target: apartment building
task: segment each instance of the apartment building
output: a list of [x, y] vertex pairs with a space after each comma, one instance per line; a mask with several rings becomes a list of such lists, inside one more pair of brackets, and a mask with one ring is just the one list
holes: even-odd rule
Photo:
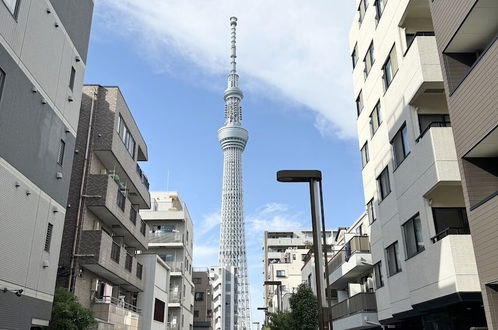
[[[279, 232], [271, 232], [265, 231], [263, 239], [263, 264], [264, 281], [280, 282], [280, 285], [271, 284], [265, 285], [264, 292], [264, 296], [265, 306], [268, 307], [268, 312], [275, 312], [279, 310], [279, 304], [282, 309], [283, 307], [284, 296], [295, 291], [302, 281], [301, 270], [304, 264], [304, 259], [312, 245], [313, 240], [312, 231], [298, 230], [299, 231]], [[334, 231], [326, 231], [326, 236], [328, 244], [332, 243]]]
[[237, 289], [235, 278], [235, 267], [226, 268], [219, 266], [210, 267], [209, 274], [212, 286], [213, 316], [214, 330], [232, 330], [235, 316], [235, 297]]
[[464, 194], [466, 208], [476, 259], [488, 325], [490, 329], [498, 328], [498, 250], [494, 241], [498, 231], [498, 115], [498, 43], [496, 42], [498, 34], [498, 2], [493, 0], [462, 0], [446, 1], [440, 0], [430, 2], [440, 60], [443, 65], [444, 84], [453, 131]]
[[192, 278], [194, 285], [194, 304], [193, 327], [194, 330], [213, 329], [213, 290], [209, 268], [194, 268]]
[[193, 224], [186, 205], [176, 192], [151, 192], [152, 207], [148, 210], [140, 210], [141, 218], [150, 226], [148, 249], [149, 253], [155, 253], [168, 264], [171, 270], [170, 279], [168, 311], [168, 321], [169, 329], [182, 330], [192, 330], [193, 326], [194, 294], [194, 286], [192, 279]]
[[[328, 284], [328, 290], [331, 294], [331, 316], [333, 329], [362, 329], [379, 328], [377, 313], [372, 258], [370, 247], [370, 224], [366, 212], [348, 228], [344, 228], [338, 231], [334, 253], [327, 265], [329, 277]], [[382, 281], [379, 275], [374, 278]]]
[[144, 290], [143, 265], [136, 259], [136, 252], [146, 250], [148, 229], [138, 213], [139, 209], [150, 207], [150, 197], [147, 179], [140, 168], [138, 162], [147, 160], [147, 147], [119, 88], [96, 85], [84, 85], [69, 195], [56, 285], [67, 288], [76, 295], [83, 306], [92, 310], [98, 322], [116, 329], [138, 329], [140, 318], [137, 308], [137, 294]]
[[366, 208], [370, 223], [370, 239], [372, 260], [378, 284], [375, 290], [379, 323], [385, 325], [393, 325], [409, 329], [444, 327], [452, 330], [485, 325], [479, 281], [469, 229], [450, 116], [444, 92], [443, 78], [430, 11], [430, 2], [426, 0], [373, 1], [369, 0], [357, 0], [358, 10], [350, 30], [350, 46], [353, 65], [354, 97], [357, 105], [359, 146], [363, 167], [362, 173]]
[[137, 259], [143, 266], [146, 271], [144, 273], [144, 291], [138, 294], [137, 305], [139, 307], [141, 316], [140, 329], [161, 330], [168, 330], [167, 316], [168, 314], [169, 289], [170, 275], [170, 267], [156, 254], [144, 253], [137, 255]]
[[0, 0], [0, 252], [0, 328], [30, 329], [47, 326], [50, 319], [72, 165], [89, 37], [94, 1], [87, 0], [69, 2], [57, 0]]

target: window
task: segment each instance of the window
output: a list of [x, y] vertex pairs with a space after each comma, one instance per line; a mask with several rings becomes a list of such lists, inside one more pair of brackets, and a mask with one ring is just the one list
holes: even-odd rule
[[360, 0], [360, 4], [358, 9], [359, 15], [359, 23], [361, 23], [362, 22], [365, 15], [366, 10], [368, 6], [367, 0]]
[[385, 7], [387, 0], [376, 0], [374, 4], [376, 8], [376, 18], [377, 22], [379, 21], [381, 17]]
[[16, 14], [17, 16], [18, 3], [19, 5], [20, 0], [3, 0], [3, 2], [7, 8], [15, 18]]
[[198, 310], [194, 310], [194, 318], [198, 318], [199, 316], [199, 311]]
[[135, 145], [136, 145], [135, 141], [131, 135], [130, 131], [127, 127], [121, 115], [119, 115], [118, 120], [117, 132], [124, 144], [129, 153], [134, 160], [135, 150]]
[[374, 199], [372, 198], [367, 204], [367, 212], [370, 224], [374, 222], [376, 219], [376, 217], [373, 204]]
[[131, 255], [127, 253], [126, 255], [125, 262], [125, 269], [129, 272], [131, 272], [132, 268], [133, 259]]
[[63, 164], [65, 148], [65, 141], [61, 140], [60, 141], [59, 148], [57, 158], [57, 164], [61, 165], [62, 166]]
[[356, 100], [357, 114], [359, 116], [363, 108], [363, 103], [362, 92], [361, 90]]
[[355, 44], [351, 57], [352, 59], [353, 69], [354, 69], [358, 61], [358, 55], [357, 48], [357, 44]]
[[410, 152], [410, 146], [408, 141], [408, 137], [406, 124], [404, 124], [396, 134], [392, 140], [391, 143], [393, 147], [394, 159], [395, 167], [398, 167], [408, 155]]
[[398, 242], [396, 241], [388, 247], [386, 249], [386, 256], [388, 267], [388, 272], [389, 276], [395, 275], [401, 271], [401, 268], [399, 262], [399, 257]]
[[50, 252], [51, 241], [53, 229], [53, 225], [54, 224], [48, 223], [46, 235], [46, 237], [44, 249], [46, 252]]
[[370, 115], [370, 123], [371, 135], [373, 136], [379, 127], [382, 122], [381, 111], [380, 113], [381, 108], [380, 103], [380, 99], [375, 106], [371, 114]]
[[143, 265], [137, 262], [136, 276], [138, 279], [142, 279], [143, 267]]
[[276, 272], [276, 276], [279, 277], [285, 277], [285, 270], [277, 270]]
[[381, 173], [378, 177], [377, 179], [380, 191], [381, 201], [387, 197], [390, 193], [391, 192], [388, 167], [387, 165], [386, 167]]
[[1, 99], [2, 93], [4, 81], [5, 79], [5, 74], [0, 68], [0, 101]]
[[71, 69], [69, 85], [70, 90], [73, 91], [75, 79], [76, 71], [74, 68], [75, 67], [71, 67]]
[[420, 132], [422, 136], [430, 127], [451, 127], [451, 124], [450, 119], [448, 114], [419, 114], [418, 117]]
[[120, 255], [120, 247], [117, 243], [113, 241], [112, 243], [111, 250], [111, 259], [116, 262], [119, 263]]
[[383, 72], [384, 88], [386, 92], [391, 83], [398, 70], [398, 65], [395, 45], [394, 45], [391, 50], [382, 68]]
[[363, 227], [361, 223], [356, 229], [355, 231], [357, 232], [355, 233], [361, 236], [363, 235]]
[[403, 225], [403, 232], [405, 241], [406, 253], [406, 257], [410, 258], [421, 252], [425, 249], [424, 246], [421, 227], [420, 217], [417, 213], [417, 215], [413, 217], [404, 224]]
[[204, 292], [195, 292], [195, 301], [203, 301], [204, 299]]
[[368, 142], [365, 142], [365, 143], [361, 149], [362, 166], [365, 167], [369, 160]]
[[119, 208], [123, 211], [124, 211], [126, 200], [126, 198], [122, 191], [119, 189], [118, 188], [117, 197], [117, 204]]
[[198, 278], [194, 277], [193, 279], [192, 277], [192, 282], [195, 284], [200, 284], [202, 283], [202, 279], [200, 278]]
[[375, 60], [374, 57], [374, 48], [373, 41], [372, 41], [368, 49], [364, 59], [364, 68], [365, 78], [367, 77], [373, 65]]
[[165, 302], [162, 301], [156, 298], [155, 297], [154, 310], [154, 319], [155, 321], [164, 322], [165, 303]]
[[382, 276], [382, 272], [381, 261], [380, 261], [376, 263], [373, 268], [374, 268], [374, 272], [375, 288], [377, 289], [383, 287], [384, 285]]
[[130, 207], [130, 213], [129, 218], [131, 222], [135, 225], [136, 225], [136, 221], [138, 213], [138, 207], [135, 205], [131, 204]]
[[435, 227], [436, 235], [433, 239], [433, 243], [443, 238], [448, 235], [463, 234], [470, 234], [470, 232], [466, 210], [465, 208], [432, 208], [434, 223]]

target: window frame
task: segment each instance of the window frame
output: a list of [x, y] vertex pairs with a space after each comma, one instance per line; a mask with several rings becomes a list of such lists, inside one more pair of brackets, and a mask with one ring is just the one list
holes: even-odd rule
[[13, 9], [7, 4], [5, 0], [0, 0], [0, 2], [4, 5], [15, 20], [17, 21], [17, 18], [20, 5], [21, 1], [22, 0], [15, 0], [15, 4]]
[[[374, 51], [374, 45], [373, 40], [372, 40], [368, 48], [363, 60], [364, 64], [364, 73], [365, 79], [366, 79], [371, 71], [373, 66], [375, 62]], [[367, 65], [369, 62], [369, 66]]]
[[0, 101], [1, 103], [2, 97], [4, 84], [6, 79], [6, 75], [4, 71], [0, 68]]
[[61, 166], [63, 166], [65, 152], [65, 148], [66, 144], [64, 140], [62, 139], [61, 138], [59, 145], [59, 147], [57, 157], [57, 164]]
[[71, 70], [69, 82], [68, 88], [69, 87], [71, 91], [74, 91], [74, 87], [76, 72], [76, 68], [75, 70], [74, 66], [71, 66]]
[[359, 91], [361, 92], [359, 92], [355, 102], [356, 102], [357, 116], [359, 117], [364, 107], [362, 94], [362, 90]]
[[[159, 322], [164, 323], [165, 317], [164, 318], [165, 314], [166, 303], [163, 301], [155, 297], [154, 306], [153, 320]], [[162, 304], [162, 310], [160, 309], [161, 307]]]
[[[357, 10], [359, 13], [359, 17], [358, 21], [360, 25], [363, 21], [365, 17], [368, 7], [368, 1], [366, 0], [360, 0], [359, 5]], [[362, 11], [362, 4], [363, 6], [363, 14]]]
[[379, 259], [379, 261], [373, 265], [374, 277], [374, 281], [375, 289], [378, 289], [383, 287], [384, 285], [384, 283], [382, 275], [382, 263]]
[[[393, 137], [390, 142], [392, 147], [393, 157], [394, 169], [398, 168], [408, 156], [411, 152], [411, 147], [409, 142], [408, 129], [405, 121]], [[398, 160], [397, 156], [397, 150], [396, 146], [399, 146], [395, 142], [400, 137], [401, 149], [403, 158]]]
[[368, 141], [365, 141], [365, 142], [363, 145], [360, 150], [362, 163], [362, 168], [366, 168], [365, 167], [369, 162], [370, 159], [369, 156]]
[[[388, 166], [386, 166], [377, 177], [377, 181], [379, 186], [379, 194], [380, 198], [379, 203], [386, 199], [392, 191], [390, 181]], [[389, 191], [384, 191], [382, 181], [383, 174], [387, 179], [387, 186]]]
[[[382, 16], [383, 12], [385, 9], [386, 5], [388, 1], [389, 0], [375, 0], [374, 5], [376, 9], [376, 16], [375, 16], [377, 24], [378, 24]], [[378, 3], [379, 3], [380, 1], [383, 5], [381, 9], [380, 11], [379, 9]]]
[[[425, 244], [423, 238], [421, 222], [420, 216], [419, 212], [402, 224], [402, 231], [405, 245], [406, 260], [407, 260], [417, 255], [425, 250]], [[415, 245], [414, 247], [415, 249], [412, 253], [409, 249], [408, 245], [409, 241], [408, 239], [408, 235], [413, 235], [412, 239], [414, 240]], [[410, 225], [412, 225], [411, 229], [414, 229], [410, 232], [406, 232]], [[418, 224], [419, 227], [417, 231], [415, 224]], [[417, 237], [419, 233], [422, 237]]]
[[358, 58], [358, 54], [357, 43], [355, 43], [355, 45], [353, 49], [353, 51], [351, 55], [353, 67], [353, 71], [354, 70], [358, 62], [359, 56]]
[[[384, 94], [388, 90], [397, 73], [399, 70], [399, 65], [397, 57], [396, 44], [394, 44], [390, 50], [386, 59], [383, 65], [382, 66], [383, 76], [382, 74], [384, 85]], [[386, 67], [388, 67], [389, 65], [390, 71], [390, 79], [386, 79], [388, 78]], [[393, 58], [395, 58], [396, 62], [396, 67], [394, 71], [393, 67]]]
[[286, 273], [285, 270], [276, 270], [276, 277], [286, 277]]
[[[380, 100], [377, 101], [379, 102], [377, 102], [369, 116], [370, 120], [370, 124], [371, 136], [373, 137], [379, 128], [383, 121], [382, 122], [381, 107]], [[373, 118], [374, 112], [376, 115], [375, 117], [377, 124], [375, 129], [373, 124], [374, 120], [374, 116]]]
[[[376, 221], [376, 216], [374, 206], [374, 198], [370, 198], [372, 199], [366, 204], [367, 211], [367, 215], [369, 219], [369, 224], [371, 224]], [[371, 213], [370, 211], [371, 209]]]
[[51, 243], [53, 235], [53, 224], [49, 222], [47, 225], [46, 238], [45, 237], [44, 251], [50, 253]]
[[204, 292], [195, 292], [194, 297], [194, 301], [204, 301]]
[[[387, 265], [387, 271], [388, 277], [391, 277], [401, 272], [402, 270], [400, 263], [399, 248], [398, 241], [396, 241], [391, 244], [385, 248], [386, 257]], [[394, 251], [394, 259], [393, 261], [395, 262], [394, 267], [394, 271], [395, 272], [391, 273], [391, 267], [390, 252], [389, 252], [392, 248]]]

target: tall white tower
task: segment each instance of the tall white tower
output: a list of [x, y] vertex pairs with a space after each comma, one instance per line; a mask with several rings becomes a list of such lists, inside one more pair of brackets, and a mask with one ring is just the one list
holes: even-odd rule
[[218, 130], [218, 138], [224, 153], [224, 165], [222, 195], [220, 239], [219, 262], [221, 266], [228, 267], [232, 266], [236, 267], [236, 296], [234, 309], [235, 317], [233, 329], [240, 330], [250, 330], [250, 311], [246, 255], [243, 209], [242, 154], [248, 139], [248, 131], [241, 126], [242, 113], [240, 105], [243, 95], [238, 86], [239, 77], [236, 71], [236, 35], [237, 17], [230, 17], [231, 31], [231, 69], [228, 79], [228, 86], [224, 93], [225, 107], [225, 125]]

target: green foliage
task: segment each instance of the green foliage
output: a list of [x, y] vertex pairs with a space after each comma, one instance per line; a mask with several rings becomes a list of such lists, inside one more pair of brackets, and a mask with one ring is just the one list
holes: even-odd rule
[[92, 312], [79, 304], [76, 297], [65, 289], [63, 288], [57, 288], [55, 292], [51, 320], [48, 330], [86, 330], [90, 325], [95, 323]]
[[304, 284], [301, 284], [298, 288], [296, 293], [291, 296], [289, 300], [291, 312], [281, 312], [270, 315], [270, 326], [271, 330], [314, 330], [318, 329], [318, 305], [317, 300], [310, 288]]

